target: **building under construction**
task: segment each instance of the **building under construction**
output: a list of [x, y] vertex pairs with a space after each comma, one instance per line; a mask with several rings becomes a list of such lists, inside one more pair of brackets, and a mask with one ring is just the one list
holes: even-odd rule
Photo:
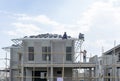
[[[87, 70], [89, 70], [89, 74], [86, 78], [86, 80], [92, 81], [92, 80], [95, 76], [95, 67], [96, 67], [95, 63], [83, 62], [82, 61], [80, 53], [82, 53], [81, 51], [81, 47], [84, 40], [84, 35], [80, 33], [79, 37], [77, 38], [72, 38], [71, 36], [67, 36], [67, 35], [65, 32], [64, 35], [52, 34], [42, 34], [35, 36], [26, 36], [23, 38], [16, 39], [12, 39], [12, 40], [14, 43], [10, 48], [10, 81], [75, 81], [84, 80], [85, 76], [79, 77], [79, 76], [81, 68], [84, 73], [84, 68]], [[92, 78], [92, 72], [94, 69], [94, 75]], [[84, 74], [82, 73], [81, 73], [82, 75]]]
[[[104, 56], [100, 57], [95, 56], [90, 58], [86, 57], [86, 50], [83, 51], [82, 46], [84, 39], [84, 35], [80, 33], [78, 37], [79, 38], [73, 38], [65, 33], [63, 34], [65, 35], [51, 34], [47, 34], [42, 34], [35, 36], [26, 36], [22, 38], [17, 39], [13, 39], [11, 40], [15, 43], [10, 47], [6, 47], [3, 49], [10, 49], [10, 81], [120, 81], [120, 79], [118, 76], [117, 79], [112, 79], [115, 77], [111, 76], [107, 76], [110, 74], [108, 73], [104, 73], [109, 69], [107, 63], [108, 61], [105, 60], [106, 55], [109, 55], [109, 52], [103, 53], [103, 55]], [[120, 68], [118, 64], [117, 68]], [[112, 67], [111, 65], [110, 69]]]

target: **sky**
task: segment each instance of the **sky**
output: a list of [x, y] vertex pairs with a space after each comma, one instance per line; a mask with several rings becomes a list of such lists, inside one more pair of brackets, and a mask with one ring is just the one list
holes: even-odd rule
[[[101, 56], [102, 52], [102, 46], [105, 52], [106, 51], [113, 47], [114, 47], [114, 41], [116, 41], [116, 45], [120, 44], [120, 36], [119, 38], [120, 32], [120, 0], [0, 0], [0, 35], [1, 39], [0, 42], [0, 46], [1, 48], [9, 46], [10, 46], [14, 43], [10, 39], [25, 37], [23, 36], [35, 35], [45, 33], [51, 33], [62, 34], [67, 31], [67, 35], [69, 35], [73, 37], [78, 38], [79, 33], [81, 33], [85, 34], [85, 40], [83, 44], [82, 49], [86, 49], [87, 50], [87, 54], [88, 56], [93, 55], [91, 56], [96, 55]], [[5, 60], [2, 58], [5, 58], [6, 51], [2, 49], [0, 49], [0, 63], [0, 67], [4, 67], [5, 65]], [[9, 52], [8, 55], [9, 57]]]

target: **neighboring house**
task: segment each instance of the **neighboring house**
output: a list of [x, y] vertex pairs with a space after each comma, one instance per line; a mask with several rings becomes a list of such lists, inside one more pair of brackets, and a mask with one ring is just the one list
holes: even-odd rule
[[109, 50], [104, 53], [103, 54], [102, 59], [103, 57], [103, 65], [104, 77], [104, 81], [120, 81], [120, 45], [118, 45], [113, 48]]

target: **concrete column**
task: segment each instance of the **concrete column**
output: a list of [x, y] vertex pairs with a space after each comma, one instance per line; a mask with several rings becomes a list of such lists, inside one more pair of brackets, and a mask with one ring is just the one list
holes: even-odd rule
[[112, 81], [115, 81], [116, 74], [115, 70], [115, 66], [113, 66], [112, 69]]
[[94, 68], [94, 77], [95, 77], [94, 81], [97, 81], [96, 74], [96, 68]]
[[115, 71], [114, 69], [115, 72], [114, 79], [115, 77], [114, 81], [117, 81], [117, 70], [116, 66], [114, 67]]
[[25, 81], [26, 75], [26, 71], [24, 65], [21, 69], [21, 73], [20, 78], [21, 76], [21, 81]]
[[92, 75], [92, 68], [89, 68], [89, 81], [92, 81], [92, 77], [91, 79]]
[[53, 67], [51, 67], [51, 81], [53, 81]]
[[51, 72], [50, 77], [51, 79], [49, 80], [53, 81], [53, 48], [52, 41], [50, 41], [51, 47], [51, 67], [50, 72], [51, 70], [50, 74]]
[[22, 67], [21, 70], [21, 75], [20, 76], [22, 81], [24, 81], [24, 67]]
[[[65, 78], [63, 77], [65, 76], [64, 73], [65, 69], [64, 71], [65, 67], [64, 69], [65, 58], [65, 54], [67, 53], [63, 53], [63, 60], [62, 58], [63, 62], [62, 66], [63, 64], [62, 69], [62, 75], [63, 81], [64, 81]], [[66, 41], [64, 44], [63, 51], [65, 52], [66, 45]]]
[[32, 70], [27, 68], [25, 69], [26, 73], [25, 81], [32, 81]]
[[120, 81], [120, 76], [119, 78], [120, 74], [120, 67], [118, 67], [118, 72], [117, 70], [118, 74], [118, 81]]

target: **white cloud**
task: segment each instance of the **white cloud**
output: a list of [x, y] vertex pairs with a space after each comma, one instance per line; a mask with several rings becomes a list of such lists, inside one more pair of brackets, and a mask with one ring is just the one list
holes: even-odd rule
[[[82, 21], [82, 24], [87, 24], [89, 27], [95, 24], [96, 23], [93, 23], [97, 21], [101, 23], [101, 21], [104, 21], [105, 19], [110, 22], [108, 23], [110, 24], [114, 24], [114, 25], [118, 22], [120, 21], [120, 17], [119, 19], [120, 15], [120, 7], [116, 7], [112, 4], [114, 3], [107, 2], [103, 2], [102, 1], [98, 2], [94, 2], [88, 9], [89, 10], [87, 10], [83, 13], [83, 17], [82, 18], [79, 22], [80, 24]], [[104, 25], [103, 23], [102, 25]], [[104, 19], [101, 19], [102, 18]]]
[[60, 24], [59, 23], [51, 19], [45, 15], [32, 16], [22, 15], [24, 16], [20, 16], [19, 15], [18, 20], [25, 21], [25, 20], [29, 21], [33, 21], [38, 22], [44, 24], [56, 26]]
[[46, 16], [44, 15], [40, 15], [32, 19], [34, 20], [41, 23], [51, 25], [55, 26], [59, 25], [59, 23], [55, 21], [54, 21]]
[[101, 56], [101, 50], [103, 46], [105, 51], [106, 51], [110, 49], [114, 46], [114, 40], [118, 41], [116, 45], [120, 43], [119, 40], [120, 40], [119, 36], [120, 26], [120, 6], [116, 5], [116, 4], [118, 0], [105, 1], [107, 2], [100, 0], [102, 1], [98, 1], [91, 4], [86, 11], [83, 12], [81, 17], [79, 21], [77, 23], [84, 27], [84, 24], [88, 30], [89, 28], [89, 33], [88, 31], [86, 35], [89, 35], [86, 37], [88, 37], [86, 41], [87, 41], [86, 46], [87, 47], [88, 47], [87, 51], [88, 50], [95, 54], [100, 54]]
[[109, 0], [107, 1], [111, 3], [111, 4], [120, 2], [119, 0]]
[[[66, 32], [73, 36], [76, 36], [77, 33], [77, 36], [79, 32], [85, 32], [89, 30], [89, 29], [85, 24], [81, 22], [82, 24], [77, 23], [73, 24], [74, 23], [67, 24], [61, 23], [56, 21], [51, 18], [47, 17], [49, 16], [43, 15], [31, 16], [27, 14], [22, 14], [7, 12], [3, 12], [6, 14], [14, 18], [15, 20], [15, 18], [18, 19], [14, 22], [13, 22], [12, 26], [16, 27], [14, 28], [16, 29], [7, 31], [7, 34], [17, 36], [20, 32], [22, 35], [33, 34], [37, 34], [33, 31], [37, 31], [32, 29], [36, 28], [36, 26], [36, 25], [41, 26], [43, 27], [37, 27], [38, 28], [42, 30], [43, 32], [47, 32], [52, 33], [50, 32], [54, 33], [63, 34], [61, 33]], [[15, 23], [18, 22], [20, 23]], [[2, 11], [1, 13], [3, 13]]]
[[[88, 29], [94, 25], [96, 21], [100, 22], [100, 23], [105, 20], [106, 20], [110, 22], [111, 20], [112, 23], [110, 24], [115, 24], [120, 21], [120, 17], [119, 19], [120, 15], [120, 7], [115, 7], [112, 3], [108, 2], [104, 2], [100, 1], [99, 2], [95, 2], [91, 5], [89, 7], [82, 15], [82, 16], [78, 22], [77, 23], [84, 27], [84, 24]], [[102, 25], [104, 25], [103, 23]]]
[[[120, 40], [119, 36], [120, 26], [120, 7], [117, 2], [119, 2], [119, 0], [100, 0], [95, 2], [94, 2], [90, 5], [89, 6], [84, 12], [79, 13], [80, 15], [79, 19], [72, 23], [67, 23], [69, 24], [59, 22], [51, 18], [46, 15], [41, 15], [31, 16], [27, 14], [14, 14], [14, 16], [18, 19], [11, 25], [15, 27], [13, 30], [7, 31], [8, 34], [13, 36], [13, 35], [18, 37], [22, 35], [22, 36], [29, 35], [44, 33], [52, 33], [63, 34], [63, 32], [67, 32], [67, 34], [72, 36], [73, 37], [77, 37], [77, 36], [80, 32], [85, 33], [86, 33], [87, 39], [85, 44], [83, 44], [87, 46], [83, 47], [88, 50], [88, 55], [90, 50], [94, 55], [99, 54], [101, 55], [101, 50], [103, 46], [105, 50], [105, 51], [113, 47], [113, 43], [115, 39], [116, 41]], [[71, 14], [68, 16], [73, 16], [73, 14]], [[3, 12], [8, 14], [10, 14], [7, 12]], [[69, 18], [67, 17], [66, 17], [64, 18]], [[20, 23], [15, 23], [18, 22]], [[117, 3], [117, 7], [116, 5]], [[71, 19], [70, 21], [72, 21]], [[30, 23], [32, 24], [29, 24]]]
[[107, 43], [107, 40], [99, 39], [100, 40], [96, 40], [94, 43], [95, 46], [101, 48], [102, 47], [107, 48], [111, 47], [111, 43], [110, 45], [108, 41]]
[[17, 33], [14, 31], [8, 31], [4, 32], [11, 36], [17, 36]]
[[[95, 27], [99, 29], [100, 28], [105, 28], [105, 29], [109, 27], [109, 28], [113, 29], [112, 25], [113, 26], [115, 25], [120, 26], [119, 21], [120, 23], [120, 18], [119, 20], [120, 14], [120, 9], [119, 7], [115, 7], [111, 2], [98, 1], [96, 2], [95, 2], [90, 5], [89, 5], [88, 9], [83, 12], [81, 17], [79, 19], [81, 20], [76, 21], [76, 23], [72, 24], [74, 23], [67, 24], [61, 23], [56, 21], [51, 18], [47, 17], [49, 16], [44, 15], [30, 16], [26, 14], [16, 14], [17, 21], [22, 23], [22, 22], [26, 23], [23, 25], [26, 26], [25, 24], [29, 25], [31, 26], [31, 25], [32, 24], [32, 28], [33, 27], [36, 26], [36, 22], [37, 24], [37, 25], [41, 26], [42, 24], [42, 27], [38, 27], [36, 28], [40, 28], [44, 32], [49, 32], [60, 33], [60, 34], [66, 31], [67, 32], [71, 35], [74, 36], [79, 35], [77, 34], [81, 32], [83, 33], [87, 33], [85, 32], [91, 31], [91, 29]], [[19, 31], [21, 27], [20, 26], [22, 25], [18, 24], [20, 25], [19, 27], [17, 22], [17, 26], [15, 23], [14, 26], [16, 27], [16, 31], [18, 32], [25, 33], [29, 31], [29, 32], [33, 32], [30, 30], [26, 29], [23, 31]], [[14, 34], [11, 30], [9, 33], [10, 34]], [[51, 31], [49, 30], [50, 28], [51, 30]], [[31, 24], [30, 24], [28, 23], [31, 23]]]
[[34, 34], [39, 34], [41, 31], [42, 30], [38, 27], [32, 24], [28, 24], [18, 23], [12, 23], [12, 24], [15, 28], [16, 29], [12, 30], [6, 32], [10, 35], [17, 36], [29, 35]]
[[[94, 3], [84, 12], [83, 12], [82, 16], [78, 22], [77, 20], [77, 23], [84, 27], [84, 26], [89, 29], [94, 23], [94, 21], [95, 21], [97, 16], [101, 17], [102, 13], [105, 14], [107, 9], [107, 11], [111, 10], [112, 6], [109, 4], [102, 2], [96, 2]], [[104, 11], [105, 11], [105, 12], [104, 13]], [[98, 18], [98, 20], [99, 20], [99, 19]]]
[[[18, 19], [20, 21], [25, 21], [38, 22], [40, 24], [44, 24], [46, 26], [47, 25], [51, 26], [52, 32], [52, 33], [56, 33], [60, 34], [66, 31], [67, 32], [71, 34], [69, 35], [75, 36], [75, 34], [77, 34], [81, 32], [85, 32], [89, 30], [89, 29], [85, 24], [81, 24], [83, 25], [77, 23], [75, 24], [69, 23], [71, 24], [65, 24], [55, 21], [54, 20], [50, 18], [45, 15], [32, 16], [24, 15], [23, 16], [19, 16]], [[48, 31], [49, 33], [49, 30], [45, 30]], [[76, 32], [73, 32], [74, 31]]]
[[25, 14], [17, 14], [15, 15], [18, 20], [23, 20], [21, 21], [27, 20], [31, 20], [33, 19], [29, 16]]

